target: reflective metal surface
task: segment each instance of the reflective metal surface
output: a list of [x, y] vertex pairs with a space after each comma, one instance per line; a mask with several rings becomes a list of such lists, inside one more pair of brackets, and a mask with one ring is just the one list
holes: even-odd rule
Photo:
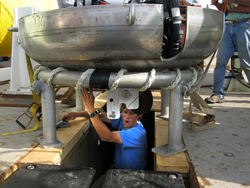
[[[113, 60], [117, 61], [120, 60], [143, 59], [152, 59], [159, 58], [161, 53], [163, 30], [163, 10], [162, 5], [142, 4], [128, 4], [126, 5], [108, 5], [89, 6], [77, 8], [71, 8], [48, 11], [34, 14], [24, 17], [19, 20], [19, 37], [22, 45], [27, 54], [33, 59], [41, 64], [45, 64], [50, 67], [63, 66], [67, 68], [77, 69], [80, 67], [92, 67], [97, 65], [102, 67], [102, 61]], [[95, 65], [95, 61], [101, 61], [101, 63]]]
[[211, 9], [189, 6], [188, 5], [187, 9], [186, 36], [185, 37], [183, 50], [179, 54], [172, 58], [168, 59], [163, 59], [167, 64], [166, 66], [171, 68], [178, 67], [188, 67], [196, 64], [202, 61], [214, 52], [217, 48], [222, 38], [224, 31], [225, 27], [224, 18], [224, 14], [223, 12]]
[[182, 51], [174, 57], [169, 59], [161, 59], [161, 55], [163, 34], [163, 9], [162, 5], [148, 4], [126, 4], [122, 5], [103, 5], [74, 8], [61, 9], [37, 13], [24, 17], [19, 20], [19, 37], [22, 45], [27, 54], [33, 59], [43, 65], [51, 68], [55, 68], [61, 66], [72, 70], [76, 70], [90, 68], [103, 68], [113, 70], [117, 70], [124, 67], [130, 71], [147, 71], [154, 68], [159, 70], [177, 68], [185, 68], [197, 64], [203, 60], [216, 50], [221, 39], [224, 29], [224, 14], [220, 11], [195, 7], [187, 7], [187, 25], [186, 36], [184, 46]]

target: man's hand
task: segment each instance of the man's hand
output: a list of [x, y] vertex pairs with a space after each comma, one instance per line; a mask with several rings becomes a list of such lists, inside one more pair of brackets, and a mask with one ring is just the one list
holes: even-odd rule
[[64, 116], [63, 115], [61, 119], [64, 121], [68, 121], [67, 122], [70, 120], [73, 120], [77, 117], [75, 113], [76, 112], [67, 112]]
[[95, 111], [94, 104], [95, 98], [94, 96], [91, 88], [89, 88], [89, 92], [86, 88], [82, 88], [82, 100], [85, 106], [86, 110], [89, 114]]
[[103, 122], [110, 123], [111, 123], [111, 120], [107, 118], [107, 114], [102, 112], [98, 114], [100, 118]]

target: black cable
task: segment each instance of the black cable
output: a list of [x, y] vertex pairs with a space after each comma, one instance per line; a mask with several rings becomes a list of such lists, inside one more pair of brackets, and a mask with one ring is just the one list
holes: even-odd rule
[[233, 58], [231, 58], [231, 68], [233, 76], [243, 85], [248, 88], [250, 88], [250, 85], [248, 85], [242, 82], [236, 75], [234, 71], [233, 62]]

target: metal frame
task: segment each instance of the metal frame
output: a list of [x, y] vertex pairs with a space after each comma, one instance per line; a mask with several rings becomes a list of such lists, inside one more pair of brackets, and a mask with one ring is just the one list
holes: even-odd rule
[[[182, 70], [181, 75], [182, 81], [173, 89], [169, 91], [162, 88], [162, 94], [161, 98], [162, 102], [161, 107], [161, 113], [162, 117], [167, 118], [169, 112], [169, 121], [168, 140], [168, 144], [156, 148], [152, 148], [152, 151], [156, 153], [165, 157], [187, 150], [181, 144], [182, 123], [183, 113], [183, 96], [188, 94], [191, 86], [187, 83], [192, 80], [193, 75], [192, 71], [188, 70]], [[43, 119], [43, 137], [38, 138], [39, 143], [45, 148], [52, 147], [57, 147], [62, 145], [56, 138], [56, 132], [55, 107], [55, 103], [54, 101], [55, 97], [54, 88], [49, 87], [46, 82], [42, 81], [42, 107]], [[142, 87], [148, 78], [148, 73], [135, 73], [127, 72], [122, 76], [118, 85], [118, 88], [135, 88]], [[52, 81], [52, 85], [61, 85], [62, 81], [64, 84], [70, 83], [70, 85], [76, 84], [82, 73], [82, 72], [65, 71], [59, 73], [55, 75]], [[171, 71], [166, 73], [160, 72], [157, 73], [151, 87], [157, 86], [158, 87], [165, 87], [169, 86], [174, 82], [176, 75], [175, 71]], [[82, 106], [81, 90], [76, 90], [76, 111], [84, 110], [84, 106]], [[42, 70], [38, 75], [39, 80], [47, 80], [50, 74], [51, 70]], [[111, 86], [117, 73], [111, 73], [108, 82]], [[88, 87], [89, 85], [90, 76], [87, 77], [82, 85], [84, 87]], [[62, 78], [68, 80], [65, 83]], [[197, 71], [199, 76], [201, 73]]]

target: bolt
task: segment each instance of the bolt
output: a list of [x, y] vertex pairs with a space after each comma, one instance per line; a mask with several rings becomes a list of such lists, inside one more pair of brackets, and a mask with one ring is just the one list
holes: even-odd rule
[[36, 165], [29, 165], [25, 168], [29, 170], [34, 170], [36, 167]]
[[177, 177], [177, 175], [175, 174], [169, 174], [168, 177], [172, 179], [176, 179]]

